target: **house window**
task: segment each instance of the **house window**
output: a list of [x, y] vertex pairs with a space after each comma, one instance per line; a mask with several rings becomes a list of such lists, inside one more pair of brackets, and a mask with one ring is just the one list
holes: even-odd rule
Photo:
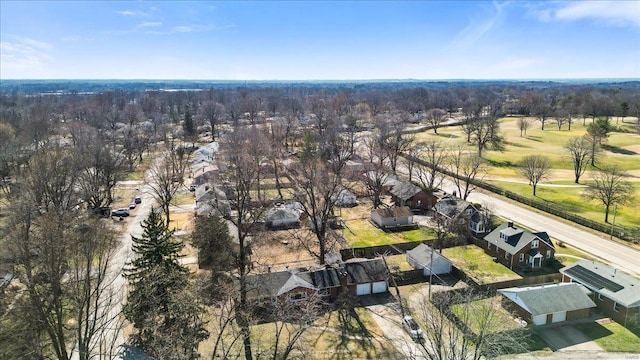
[[524, 260], [524, 254], [522, 253], [520, 254], [519, 255], [519, 262], [523, 262]]
[[620, 311], [619, 306], [616, 301], [615, 303], [614, 301], [613, 309], [615, 312], [619, 312]]
[[534, 249], [538, 248], [539, 246], [539, 240], [533, 240], [531, 243], [531, 248]]
[[506, 234], [505, 234], [501, 232], [500, 234], [500, 238], [503, 240], [507, 240], [507, 238]]
[[547, 259], [551, 258], [551, 250], [547, 250], [546, 253], [546, 257]]
[[321, 297], [325, 297], [330, 296], [330, 289], [326, 288], [324, 289], [319, 290], [319, 294]]
[[491, 244], [489, 241], [487, 244], [487, 249], [490, 250], [491, 248]]
[[298, 293], [290, 294], [289, 297], [289, 301], [293, 302], [302, 301], [307, 299], [307, 294], [304, 292], [296, 292]]
[[603, 297], [601, 293], [598, 293], [598, 299], [599, 301], [603, 301], [604, 300]]
[[505, 259], [509, 260], [507, 259], [509, 259], [509, 255], [511, 255], [509, 253], [505, 251]]

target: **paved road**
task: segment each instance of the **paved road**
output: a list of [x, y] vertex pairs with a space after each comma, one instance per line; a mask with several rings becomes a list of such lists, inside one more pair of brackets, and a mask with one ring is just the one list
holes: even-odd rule
[[[492, 194], [475, 191], [469, 195], [468, 201], [482, 204], [499, 216], [511, 219], [520, 224], [538, 231], [545, 231], [553, 238], [601, 259], [610, 265], [631, 274], [640, 276], [640, 251], [612, 241], [605, 237], [582, 230], [576, 226], [559, 221], [548, 215], [535, 212], [518, 205], [500, 199]], [[445, 181], [442, 186], [444, 190], [450, 193], [457, 190], [452, 182]]]

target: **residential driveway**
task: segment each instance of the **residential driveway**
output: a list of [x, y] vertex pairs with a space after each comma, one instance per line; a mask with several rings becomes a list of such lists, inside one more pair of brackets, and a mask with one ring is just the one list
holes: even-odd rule
[[559, 351], [563, 352], [568, 351], [602, 351], [602, 348], [571, 325], [565, 325], [561, 326], [543, 327], [538, 329], [539, 334], [547, 343], [553, 351]]

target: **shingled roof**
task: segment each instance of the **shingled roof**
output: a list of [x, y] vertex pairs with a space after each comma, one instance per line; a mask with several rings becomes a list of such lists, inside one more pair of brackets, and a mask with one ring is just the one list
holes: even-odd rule
[[393, 187], [390, 191], [391, 194], [395, 196], [404, 201], [410, 199], [414, 196], [422, 191], [421, 188], [409, 182], [400, 182], [393, 186]]
[[[489, 243], [512, 254], [514, 254], [518, 252], [528, 245], [533, 239], [538, 239], [544, 242], [552, 248], [555, 248], [548, 235], [546, 232], [531, 233], [523, 229], [517, 228], [511, 223], [504, 223], [499, 226], [483, 238]], [[501, 239], [501, 234], [505, 235], [507, 239]]]
[[402, 207], [395, 207], [381, 208], [373, 210], [382, 218], [404, 217], [405, 216], [413, 216], [413, 213], [409, 207], [406, 206]]
[[545, 285], [526, 287], [517, 287], [498, 290], [498, 292], [523, 308], [534, 316], [555, 313], [565, 311], [570, 311], [596, 307], [596, 304], [587, 296], [588, 290], [579, 284], [573, 283], [559, 283], [557, 284]]

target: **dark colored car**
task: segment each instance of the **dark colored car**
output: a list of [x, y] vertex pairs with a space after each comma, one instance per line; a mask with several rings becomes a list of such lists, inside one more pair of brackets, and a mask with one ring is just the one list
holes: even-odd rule
[[142, 201], [141, 197], [139, 195], [135, 195], [134, 197], [134, 201], [136, 204], [140, 204]]

